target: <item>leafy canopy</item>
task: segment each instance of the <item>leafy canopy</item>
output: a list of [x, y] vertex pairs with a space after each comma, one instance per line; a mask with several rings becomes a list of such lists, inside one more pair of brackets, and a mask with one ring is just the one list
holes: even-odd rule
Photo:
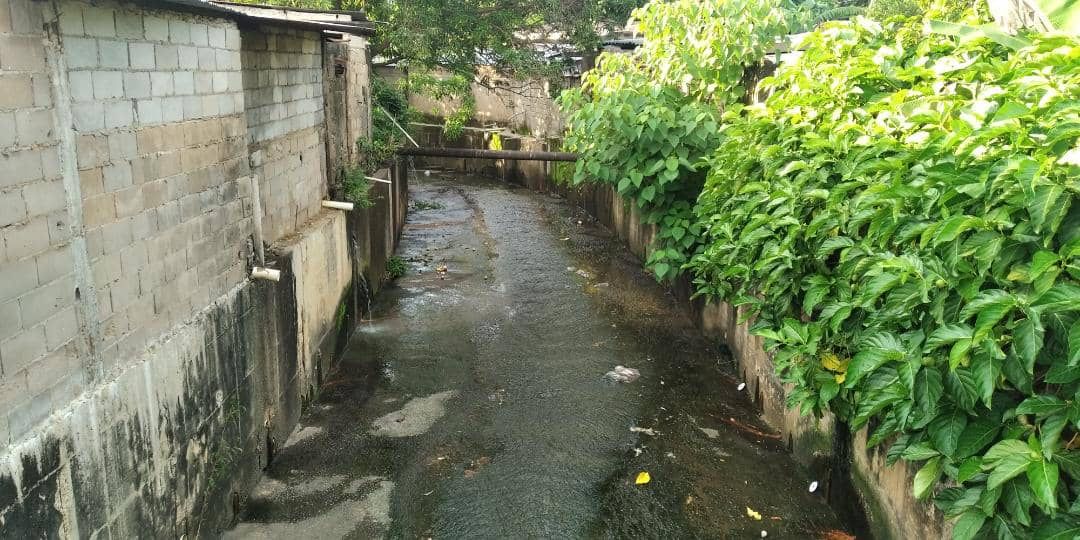
[[[772, 351], [781, 380], [792, 385], [789, 405], [819, 414], [829, 411], [856, 428], [870, 427], [869, 445], [889, 443], [888, 459], [919, 463], [912, 496], [931, 498], [954, 523], [953, 538], [1074, 538], [1080, 528], [1080, 203], [1080, 39], [1062, 35], [1009, 36], [987, 27], [900, 17], [882, 25], [866, 19], [824, 25], [805, 39], [803, 53], [760, 84], [770, 95], [756, 106], [742, 104], [741, 69], [754, 63], [767, 34], [732, 39], [726, 29], [697, 40], [708, 29], [690, 24], [688, 34], [645, 35], [657, 41], [656, 54], [604, 59], [582, 89], [563, 100], [571, 115], [566, 145], [582, 154], [573, 182], [609, 182], [660, 227], [649, 263], [661, 278], [689, 270], [699, 295], [743, 306]], [[971, 16], [971, 7], [935, 3], [928, 11], [936, 16]], [[713, 24], [736, 28], [740, 14], [720, 12]], [[644, 17], [680, 6], [681, 2], [643, 8]], [[730, 2], [708, 2], [684, 10], [721, 10]]]

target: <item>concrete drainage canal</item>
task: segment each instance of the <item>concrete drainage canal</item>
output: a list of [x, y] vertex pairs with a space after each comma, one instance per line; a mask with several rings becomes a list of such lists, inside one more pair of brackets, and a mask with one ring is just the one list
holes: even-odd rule
[[[371, 319], [359, 322], [340, 367], [328, 377], [320, 399], [310, 406], [245, 505], [243, 520], [225, 535], [234, 538], [761, 538], [849, 538], [862, 532], [825, 502], [827, 474], [816, 477], [791, 459], [782, 440], [761, 419], [723, 349], [703, 337], [666, 292], [641, 270], [639, 261], [586, 216], [559, 199], [464, 175], [437, 174], [412, 179], [412, 207], [399, 251], [410, 270], [376, 299]], [[604, 377], [617, 365], [638, 370], [638, 377]]]

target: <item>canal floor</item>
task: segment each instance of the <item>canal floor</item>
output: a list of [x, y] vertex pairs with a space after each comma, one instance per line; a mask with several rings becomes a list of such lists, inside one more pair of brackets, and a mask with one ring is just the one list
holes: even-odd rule
[[[410, 213], [398, 254], [408, 262], [409, 270], [374, 301], [372, 320], [360, 322], [343, 360], [248, 500], [243, 521], [225, 535], [236, 538], [759, 538], [814, 538], [844, 530], [819, 489], [811, 493], [812, 478], [789, 455], [739, 386], [730, 358], [722, 348], [703, 337], [665, 291], [611, 235], [561, 199], [473, 177], [438, 173], [413, 179]], [[629, 383], [612, 382], [603, 376], [618, 365], [639, 369], [641, 378]], [[648, 483], [635, 482], [647, 471]]]

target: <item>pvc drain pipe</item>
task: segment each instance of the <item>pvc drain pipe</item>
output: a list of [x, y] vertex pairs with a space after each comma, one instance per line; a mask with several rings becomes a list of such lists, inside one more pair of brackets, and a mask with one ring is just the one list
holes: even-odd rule
[[251, 277], [254, 279], [262, 279], [276, 282], [280, 281], [281, 271], [274, 269], [256, 266], [252, 268]]
[[354, 208], [354, 203], [348, 202], [333, 201], [327, 200], [322, 200], [322, 207], [327, 208], [335, 209], [345, 211], [352, 211]]

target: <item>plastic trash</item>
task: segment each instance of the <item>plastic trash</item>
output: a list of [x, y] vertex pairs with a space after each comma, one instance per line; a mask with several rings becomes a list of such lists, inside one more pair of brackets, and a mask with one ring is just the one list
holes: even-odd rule
[[641, 433], [651, 436], [655, 436], [660, 433], [652, 428], [643, 428], [635, 426], [630, 427], [630, 432]]
[[762, 520], [762, 515], [749, 507], [746, 507], [746, 512], [747, 516], [753, 519], [758, 521]]
[[651, 480], [651, 475], [646, 471], [642, 471], [637, 474], [635, 481], [635, 485], [641, 485], [649, 483]]
[[808, 492], [812, 493], [816, 491], [819, 485], [818, 481], [812, 481], [809, 485]]
[[737, 390], [740, 391], [744, 390], [746, 386], [746, 384], [744, 381], [737, 386]]
[[640, 372], [636, 369], [617, 365], [610, 371], [605, 374], [603, 378], [619, 383], [632, 383], [640, 377]]

